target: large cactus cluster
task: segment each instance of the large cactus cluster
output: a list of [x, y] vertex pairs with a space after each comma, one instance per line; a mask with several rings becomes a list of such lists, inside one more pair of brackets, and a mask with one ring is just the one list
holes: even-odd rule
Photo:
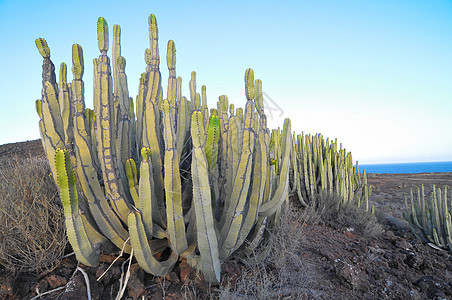
[[312, 135], [303, 133], [292, 137], [292, 147], [290, 181], [292, 191], [295, 192], [303, 206], [314, 205], [317, 195], [322, 192], [330, 194], [335, 194], [339, 195], [342, 203], [353, 203], [359, 206], [364, 205], [366, 211], [369, 211], [369, 198], [371, 191], [371, 187], [367, 183], [366, 171], [364, 170], [361, 180], [358, 162], [356, 162], [356, 167], [353, 166], [352, 154], [342, 147], [342, 143], [338, 146], [337, 140], [331, 141], [327, 138], [326, 141], [321, 134]]
[[100, 55], [94, 62], [94, 110], [85, 107], [83, 74], [84, 60], [81, 45], [74, 44], [72, 48], [72, 83], [67, 82], [67, 66], [62, 62], [57, 84], [54, 66], [50, 59], [50, 51], [44, 38], [37, 39], [36, 44], [43, 59], [42, 98], [36, 101], [42, 142], [63, 202], [68, 237], [78, 260], [91, 267], [97, 264], [100, 251], [116, 247], [134, 255], [144, 271], [159, 276], [165, 275], [179, 259], [186, 259], [188, 263], [200, 270], [208, 281], [219, 282], [221, 263], [232, 254], [238, 252], [249, 254], [262, 243], [266, 231], [272, 224], [288, 194], [291, 141], [290, 120], [286, 119], [283, 130], [270, 131], [267, 127], [260, 80], [254, 80], [253, 70], [247, 69], [245, 76], [246, 105], [244, 109], [235, 109], [226, 96], [220, 96], [216, 109], [208, 109], [205, 85], [201, 89], [201, 94], [197, 92], [196, 73], [191, 73], [189, 100], [181, 94], [182, 79], [176, 76], [175, 43], [169, 40], [166, 59], [169, 72], [168, 85], [165, 99], [163, 95], [156, 17], [152, 14], [149, 18], [150, 48], [145, 50], [146, 71], [139, 79], [139, 93], [135, 100], [129, 96], [125, 71], [126, 60], [121, 55], [120, 26], [113, 26], [112, 60], [108, 57], [109, 39], [107, 22], [100, 17], [97, 26]]
[[452, 225], [451, 220], [452, 216], [452, 212], [451, 208], [452, 204], [452, 196], [450, 196], [448, 200], [447, 186], [442, 190], [433, 185], [433, 189], [430, 195], [430, 201], [426, 200], [424, 189], [422, 184], [421, 189], [417, 188], [417, 195], [416, 200], [413, 194], [413, 190], [410, 191], [410, 196], [411, 204], [409, 205], [405, 194], [405, 211], [403, 215], [408, 222], [413, 233], [417, 238], [428, 243], [432, 243], [443, 249], [449, 249], [452, 253]]

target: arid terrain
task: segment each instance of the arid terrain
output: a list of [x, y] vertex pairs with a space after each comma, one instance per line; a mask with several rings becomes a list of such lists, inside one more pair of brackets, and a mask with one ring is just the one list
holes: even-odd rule
[[[301, 210], [294, 199], [287, 220], [283, 221], [287, 229], [279, 238], [292, 239], [296, 242], [278, 251], [269, 253], [275, 256], [268, 264], [250, 267], [238, 260], [231, 259], [222, 265], [222, 285], [210, 286], [192, 271], [187, 271], [186, 263], [180, 262], [166, 278], [158, 278], [144, 273], [133, 260], [131, 268], [131, 276], [123, 299], [320, 299], [452, 299], [452, 253], [435, 249], [414, 237], [402, 217], [404, 206], [403, 194], [424, 184], [428, 193], [434, 184], [440, 187], [452, 185], [452, 173], [426, 173], [421, 174], [368, 174], [368, 181], [373, 187], [370, 204], [375, 206], [375, 212], [383, 228], [382, 233], [374, 237], [367, 236], [358, 230], [336, 220], [319, 221], [316, 225], [307, 225], [301, 215]], [[60, 287], [58, 291], [44, 296], [39, 299], [87, 299], [86, 282], [82, 272], [75, 272], [77, 265], [74, 255], [58, 260], [54, 269], [38, 274], [26, 273], [11, 275], [0, 268], [0, 299], [30, 299], [41, 293]], [[120, 258], [100, 280], [96, 280], [116, 258], [116, 254], [101, 254], [99, 267], [93, 268], [81, 266], [88, 276], [92, 299], [114, 299], [119, 289], [122, 264], [126, 258]], [[19, 143], [0, 145], [0, 156], [44, 156], [40, 140]], [[72, 252], [69, 246], [66, 253]]]

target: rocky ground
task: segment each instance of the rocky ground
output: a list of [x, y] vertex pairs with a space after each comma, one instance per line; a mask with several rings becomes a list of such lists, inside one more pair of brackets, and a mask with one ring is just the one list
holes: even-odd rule
[[[371, 238], [358, 233], [352, 228], [347, 228], [332, 222], [303, 226], [303, 235], [299, 247], [291, 254], [301, 261], [303, 267], [299, 270], [302, 280], [283, 291], [267, 297], [278, 299], [452, 299], [452, 253], [435, 249], [414, 238], [402, 217], [403, 205], [403, 194], [423, 184], [429, 192], [432, 184], [452, 186], [452, 173], [426, 173], [424, 174], [370, 174], [368, 180], [373, 187], [370, 204], [374, 205], [384, 229], [383, 234], [376, 238]], [[30, 299], [41, 293], [57, 288], [61, 289], [39, 299], [87, 299], [86, 283], [83, 271], [87, 275], [93, 299], [114, 299], [119, 291], [123, 264], [126, 258], [119, 258], [99, 281], [95, 281], [112, 263], [117, 256], [102, 254], [98, 268], [82, 267], [83, 272], [77, 270], [77, 264], [73, 256], [61, 259], [54, 269], [40, 274], [21, 274], [14, 276], [7, 274], [0, 269], [0, 299]], [[225, 288], [221, 286], [210, 286], [204, 283], [201, 277], [189, 269], [184, 262], [180, 262], [166, 278], [157, 278], [144, 273], [133, 260], [131, 267], [131, 274], [123, 299], [214, 299], [224, 295], [228, 298], [238, 298], [245, 299], [254, 298], [251, 294], [224, 293]], [[42, 148], [39, 140], [0, 146], [0, 155], [42, 155]], [[222, 277], [232, 288], [243, 271], [243, 265], [236, 261], [231, 260], [222, 265]], [[295, 296], [293, 290], [303, 291]]]

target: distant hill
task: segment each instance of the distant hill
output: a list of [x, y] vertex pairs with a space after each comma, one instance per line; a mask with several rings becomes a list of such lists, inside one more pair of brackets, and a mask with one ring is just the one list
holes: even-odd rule
[[41, 142], [41, 138], [40, 139], [22, 142], [12, 143], [0, 145], [0, 157], [8, 157], [15, 156], [26, 157], [45, 156], [44, 150]]

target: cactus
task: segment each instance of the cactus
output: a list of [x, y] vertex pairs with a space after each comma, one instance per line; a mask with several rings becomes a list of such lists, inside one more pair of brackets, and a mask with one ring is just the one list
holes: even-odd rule
[[448, 195], [447, 186], [442, 190], [434, 185], [430, 197], [430, 203], [426, 203], [425, 198], [424, 187], [422, 184], [421, 189], [417, 189], [417, 200], [413, 195], [413, 191], [410, 189], [410, 206], [408, 203], [406, 193], [404, 197], [405, 205], [404, 219], [408, 222], [413, 233], [417, 238], [426, 242], [435, 244], [440, 248], [448, 250], [452, 253], [452, 225], [451, 221], [452, 215], [452, 211], [450, 208], [452, 204], [452, 197]]
[[314, 136], [302, 134], [297, 136], [294, 132], [291, 148], [291, 160], [290, 181], [291, 191], [296, 194], [302, 206], [312, 205], [316, 205], [316, 195], [323, 191], [332, 194], [339, 194], [342, 202], [338, 206], [342, 203], [353, 203], [360, 207], [364, 204], [366, 212], [370, 210], [368, 202], [372, 188], [367, 183], [367, 179], [366, 170], [360, 178], [358, 161], [354, 169], [351, 152], [347, 153], [345, 149], [342, 149], [342, 144], [338, 147], [337, 140], [333, 141], [325, 140], [320, 133]]
[[[155, 15], [149, 17], [150, 48], [145, 51], [146, 72], [139, 77], [139, 90], [134, 108], [133, 98], [129, 97], [125, 58], [121, 57], [120, 26], [113, 26], [112, 60], [108, 57], [109, 43], [107, 21], [99, 17], [97, 27], [100, 56], [93, 60], [94, 72], [94, 110], [85, 107], [83, 74], [84, 70], [83, 49], [76, 43], [72, 49], [73, 81], [68, 85], [65, 64], [60, 66], [60, 83], [56, 83], [55, 68], [50, 59], [50, 50], [44, 38], [35, 41], [43, 60], [42, 99], [36, 100], [36, 109], [40, 118], [39, 125], [43, 145], [61, 194], [65, 212], [69, 239], [79, 261], [90, 266], [96, 265], [100, 250], [107, 251], [113, 245], [133, 254], [142, 268], [147, 272], [159, 276], [166, 275], [180, 258], [185, 258], [191, 266], [200, 269], [209, 282], [220, 282], [220, 264], [233, 253], [251, 254], [250, 250], [260, 246], [268, 235], [262, 233], [276, 227], [280, 208], [288, 196], [292, 139], [289, 119], [285, 120], [283, 130], [275, 130], [271, 136], [266, 122], [262, 94], [262, 82], [254, 79], [253, 69], [247, 69], [245, 75], [245, 91], [246, 101], [244, 109], [230, 107], [226, 96], [220, 96], [216, 109], [209, 110], [207, 106], [206, 86], [201, 86], [201, 95], [196, 92], [196, 72], [192, 73], [190, 82], [190, 102], [181, 93], [182, 78], [176, 76], [176, 60], [175, 43], [169, 40], [166, 58], [169, 72], [168, 87], [165, 99], [161, 85], [160, 60], [158, 45], [158, 31]], [[160, 261], [154, 254], [165, 249], [172, 254], [164, 261]]]

